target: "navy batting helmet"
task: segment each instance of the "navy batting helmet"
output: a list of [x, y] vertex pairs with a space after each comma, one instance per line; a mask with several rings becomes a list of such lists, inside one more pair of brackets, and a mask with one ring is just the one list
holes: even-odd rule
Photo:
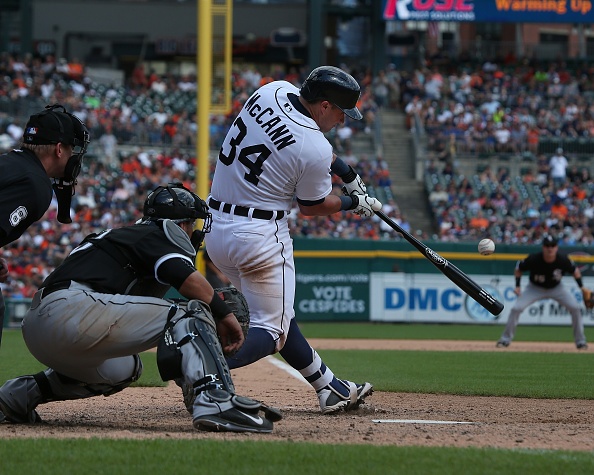
[[330, 102], [340, 109], [352, 119], [361, 120], [363, 117], [357, 106], [357, 102], [361, 93], [361, 89], [354, 77], [340, 69], [333, 66], [321, 66], [311, 72], [301, 87], [301, 95], [307, 102], [324, 101]]
[[341, 109], [347, 115], [353, 119], [360, 120], [363, 116], [356, 106], [360, 96], [360, 87], [356, 80], [350, 75], [337, 67], [329, 66], [322, 66], [313, 70], [304, 82], [300, 90], [300, 94], [306, 101], [311, 102], [322, 100], [328, 101]]

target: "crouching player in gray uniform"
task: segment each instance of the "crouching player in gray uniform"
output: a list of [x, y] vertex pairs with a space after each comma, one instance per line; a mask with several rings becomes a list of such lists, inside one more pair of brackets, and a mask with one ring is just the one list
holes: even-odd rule
[[[205, 233], [210, 232], [211, 216], [205, 202], [181, 184], [171, 184], [156, 188], [145, 200], [143, 219], [134, 225], [90, 235], [44, 281], [23, 321], [23, 337], [31, 353], [49, 369], [7, 381], [0, 389], [0, 420], [16, 423], [33, 423], [41, 421], [35, 407], [46, 402], [111, 395], [122, 390], [140, 377], [142, 366], [138, 353], [157, 347], [157, 362], [163, 380], [175, 379], [180, 386], [193, 388], [193, 395], [184, 394], [188, 411], [193, 415], [193, 426], [197, 429], [242, 432], [271, 432], [275, 421], [281, 419], [278, 411], [246, 397], [237, 396], [224, 355], [237, 351], [243, 343], [244, 335], [234, 314], [194, 266], [194, 260]], [[162, 298], [172, 286], [189, 301], [176, 304]], [[196, 219], [203, 219], [202, 229], [193, 231]]]
[[[509, 346], [514, 336], [520, 315], [526, 307], [539, 300], [552, 299], [568, 309], [571, 315], [574, 339], [577, 349], [584, 350], [588, 347], [586, 341], [580, 303], [561, 283], [563, 274], [572, 274], [580, 288], [583, 288], [581, 272], [570, 258], [564, 255], [558, 254], [558, 241], [554, 236], [546, 235], [542, 242], [542, 252], [531, 254], [517, 263], [514, 273], [516, 281], [515, 292], [518, 298], [510, 312], [506, 326], [503, 333], [496, 346], [500, 348]], [[521, 278], [524, 271], [530, 271], [529, 284], [522, 293], [520, 286]]]

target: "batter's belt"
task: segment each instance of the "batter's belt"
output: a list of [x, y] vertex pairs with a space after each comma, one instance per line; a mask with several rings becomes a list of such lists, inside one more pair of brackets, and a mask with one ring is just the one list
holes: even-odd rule
[[229, 214], [233, 214], [241, 216], [248, 217], [251, 210], [251, 216], [256, 219], [269, 220], [273, 219], [278, 220], [282, 219], [285, 215], [285, 211], [259, 210], [261, 209], [242, 207], [244, 206], [233, 205], [229, 203], [223, 203], [213, 198], [209, 198], [208, 203], [209, 206], [214, 209]]

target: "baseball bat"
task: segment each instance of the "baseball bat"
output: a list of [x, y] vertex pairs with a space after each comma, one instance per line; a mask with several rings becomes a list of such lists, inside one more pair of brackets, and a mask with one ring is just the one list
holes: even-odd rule
[[447, 277], [462, 290], [488, 311], [494, 315], [499, 315], [505, 306], [482, 288], [454, 265], [424, 244], [405, 230], [381, 211], [376, 211], [375, 214], [383, 221], [400, 234], [433, 264]]

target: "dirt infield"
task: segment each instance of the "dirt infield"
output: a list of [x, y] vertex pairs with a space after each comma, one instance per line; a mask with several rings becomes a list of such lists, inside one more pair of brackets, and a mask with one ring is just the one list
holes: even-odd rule
[[[146, 438], [170, 438], [301, 441], [351, 444], [521, 448], [594, 451], [594, 400], [549, 400], [496, 397], [473, 397], [442, 395], [375, 392], [358, 411], [327, 416], [321, 415], [314, 390], [267, 359], [232, 372], [238, 394], [256, 398], [281, 408], [284, 416], [270, 435], [237, 434], [215, 434], [195, 431], [181, 400], [179, 389], [174, 385], [163, 388], [131, 388], [107, 398], [101, 397], [84, 400], [51, 403], [40, 407], [39, 412], [45, 422], [35, 426], [0, 424], [0, 438], [29, 437], [89, 438], [100, 437], [141, 439]], [[494, 351], [494, 342], [472, 342], [393, 340], [312, 340], [312, 346], [319, 349], [366, 348], [381, 349]], [[577, 352], [571, 343], [514, 343], [511, 347], [498, 351], [544, 351]]]

